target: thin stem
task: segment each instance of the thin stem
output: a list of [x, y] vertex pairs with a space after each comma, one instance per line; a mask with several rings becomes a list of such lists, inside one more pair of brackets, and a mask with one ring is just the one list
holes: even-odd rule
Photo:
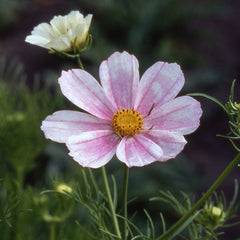
[[105, 169], [103, 166], [101, 169], [105, 188], [108, 200], [113, 222], [116, 234], [117, 235], [119, 239], [121, 239], [121, 235], [118, 222], [114, 206], [112, 198], [110, 191], [110, 189], [107, 178]]
[[50, 222], [50, 238], [48, 239], [52, 240], [55, 240], [55, 222]]
[[124, 172], [123, 189], [123, 218], [124, 216], [123, 223], [123, 240], [127, 240], [127, 201], [128, 185], [128, 179], [129, 173], [129, 169], [125, 164], [124, 168]]
[[77, 62], [80, 69], [84, 70], [84, 68], [82, 62], [80, 58], [80, 55], [78, 55], [77, 58]]
[[240, 153], [237, 154], [237, 155], [230, 163], [227, 167], [217, 179], [209, 189], [202, 197], [188, 212], [188, 213], [178, 220], [179, 221], [170, 228], [163, 234], [155, 240], [160, 240], [169, 239], [176, 230], [190, 217], [197, 211], [212, 194], [218, 187], [231, 171], [237, 164], [239, 162], [240, 158]]
[[80, 58], [80, 53], [77, 52], [77, 49], [75, 43], [74, 46], [73, 51], [76, 57], [77, 61], [77, 63], [80, 69], [84, 70], [84, 68], [82, 62]]

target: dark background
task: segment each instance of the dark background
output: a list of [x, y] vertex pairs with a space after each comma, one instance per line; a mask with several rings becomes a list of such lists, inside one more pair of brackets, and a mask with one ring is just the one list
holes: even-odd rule
[[[223, 103], [227, 102], [233, 79], [237, 79], [236, 86], [236, 102], [239, 98], [239, 75], [240, 63], [239, 59], [240, 47], [240, 2], [236, 0], [220, 1], [168, 0], [164, 1], [154, 0], [143, 1], [139, 0], [126, 1], [106, 0], [101, 1], [93, 0], [50, 0], [14, 1], [0, 0], [0, 55], [5, 58], [7, 63], [16, 58], [23, 63], [27, 76], [28, 85], [31, 86], [35, 75], [39, 75], [43, 85], [45, 74], [53, 73], [58, 77], [62, 69], [74, 67], [74, 63], [70, 64], [66, 61], [48, 53], [45, 49], [26, 43], [23, 39], [32, 32], [33, 27], [42, 22], [49, 22], [54, 15], [66, 15], [72, 10], [79, 10], [85, 15], [89, 13], [94, 14], [90, 31], [93, 36], [93, 47], [82, 56], [83, 63], [86, 69], [98, 79], [98, 67], [102, 60], [106, 59], [112, 52], [125, 50], [135, 55], [139, 59], [141, 73], [158, 60], [179, 63], [185, 75], [186, 83], [181, 94], [193, 92], [200, 92], [208, 94], [218, 99]], [[178, 158], [168, 163], [171, 173], [171, 164], [176, 167], [179, 175], [170, 177], [170, 187], [175, 182], [183, 181], [182, 185], [186, 187], [187, 191], [194, 191], [198, 197], [204, 192], [223, 170], [237, 153], [233, 148], [228, 140], [216, 136], [216, 134], [228, 134], [228, 118], [217, 105], [203, 98], [197, 97], [202, 104], [203, 114], [199, 129], [191, 135], [186, 137], [188, 141], [183, 153], [179, 157], [184, 164], [177, 165]], [[169, 177], [165, 168], [157, 163], [145, 168], [145, 177], [141, 177], [141, 169], [133, 169], [129, 179], [132, 181], [133, 195], [146, 190], [140, 189], [134, 192], [138, 177], [146, 180], [145, 187], [149, 193], [156, 191], [158, 181], [162, 181], [160, 174], [165, 178]], [[233, 192], [234, 179], [239, 179], [239, 168], [236, 168], [221, 185], [229, 200]], [[230, 240], [239, 237], [239, 232], [236, 228], [228, 232], [224, 239]], [[34, 177], [30, 174], [28, 181], [33, 181]], [[163, 180], [160, 185], [167, 188]], [[146, 204], [139, 200], [139, 206]], [[186, 172], [186, 176], [180, 176]]]

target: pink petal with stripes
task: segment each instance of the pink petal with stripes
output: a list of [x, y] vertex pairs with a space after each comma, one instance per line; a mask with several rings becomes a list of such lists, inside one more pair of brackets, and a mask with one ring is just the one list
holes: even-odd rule
[[63, 71], [62, 75], [59, 79], [59, 83], [61, 88], [62, 93], [73, 103], [82, 109], [100, 118], [107, 120], [111, 120], [114, 111], [112, 106], [105, 95], [103, 90], [99, 83], [87, 72], [79, 69], [74, 69], [67, 72]]
[[151, 140], [142, 135], [138, 134], [131, 137], [124, 137], [117, 148], [116, 155], [120, 161], [124, 162], [128, 167], [138, 166], [139, 167], [149, 164], [158, 160], [163, 154], [161, 147]]
[[185, 80], [182, 72], [179, 66], [175, 63], [156, 62], [153, 66], [146, 70], [146, 71], [143, 75], [140, 81], [140, 90], [136, 100], [134, 108], [138, 111], [140, 111], [143, 116], [147, 115], [153, 104], [155, 104], [153, 109], [158, 109], [162, 105], [167, 102], [173, 99], [179, 92], [182, 88]]
[[157, 160], [162, 161], [166, 161], [170, 159], [174, 158], [182, 151], [184, 147], [187, 142], [183, 136], [182, 133], [178, 132], [172, 132], [164, 130], [145, 130], [141, 132], [142, 135], [151, 140], [160, 146], [163, 152], [163, 155]]
[[83, 132], [91, 131], [96, 130], [111, 130], [112, 128], [110, 122], [85, 113], [74, 111], [66, 110], [62, 110], [64, 111], [59, 111], [54, 113], [46, 118], [42, 123], [41, 130], [45, 133], [45, 137], [57, 142], [62, 143], [66, 143], [68, 137], [73, 135], [77, 135]]
[[199, 102], [191, 97], [187, 96], [181, 96], [165, 104], [159, 108], [155, 111], [153, 110], [152, 114], [144, 119], [145, 121], [145, 128], [147, 129], [152, 127], [155, 130], [161, 130], [178, 131], [184, 134], [188, 134], [194, 132], [198, 128], [200, 123], [199, 120], [202, 114], [202, 110]]
[[106, 95], [111, 102], [116, 111], [123, 108], [133, 108], [136, 96], [138, 94], [139, 80], [138, 62], [135, 56], [128, 54], [130, 53], [124, 52], [122, 53], [116, 52], [109, 57], [108, 60], [102, 62], [100, 66], [99, 72], [102, 86]]
[[103, 166], [111, 160], [116, 151], [117, 146], [120, 141], [119, 137], [113, 131], [109, 130], [103, 130], [101, 131], [94, 131], [81, 133], [81, 134], [69, 137], [66, 144], [70, 151], [69, 155], [72, 156], [75, 161], [79, 163], [82, 167], [98, 168]]

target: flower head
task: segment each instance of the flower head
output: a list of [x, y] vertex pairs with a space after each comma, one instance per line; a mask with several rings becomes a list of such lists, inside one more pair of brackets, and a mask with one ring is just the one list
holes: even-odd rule
[[158, 62], [145, 71], [139, 82], [138, 60], [127, 52], [120, 53], [115, 51], [107, 60], [102, 62], [99, 69], [101, 85], [88, 73], [84, 70], [74, 69], [67, 72], [63, 71], [59, 81], [62, 93], [73, 103], [88, 113], [64, 110], [56, 112], [44, 120], [41, 127], [46, 137], [56, 142], [65, 143], [70, 151], [69, 155], [81, 165], [85, 167], [98, 168], [110, 161], [114, 154], [129, 167], [146, 165], [156, 161], [165, 161], [174, 157], [183, 150], [186, 141], [183, 135], [191, 133], [197, 129], [202, 112], [199, 102], [188, 96], [183, 96], [175, 98], [183, 86], [184, 82], [184, 76], [179, 66], [173, 63]]
[[83, 44], [87, 37], [89, 29], [91, 22], [92, 16], [93, 15], [89, 14], [84, 18], [82, 14], [78, 11], [71, 11], [68, 15], [62, 16], [55, 16], [50, 22], [50, 24], [46, 23], [42, 23], [36, 26], [31, 33], [31, 35], [27, 36], [25, 40], [27, 42], [48, 49], [52, 51], [54, 49], [61, 52], [68, 52], [73, 50], [73, 47], [78, 48]]

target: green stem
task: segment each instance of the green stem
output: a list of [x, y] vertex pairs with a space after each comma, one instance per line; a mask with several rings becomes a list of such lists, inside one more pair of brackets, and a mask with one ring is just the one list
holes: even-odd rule
[[48, 239], [52, 240], [55, 240], [55, 222], [50, 222], [50, 238]]
[[123, 223], [123, 240], [127, 240], [127, 201], [128, 185], [128, 179], [129, 173], [129, 169], [125, 164], [124, 169], [124, 174], [123, 191], [123, 218], [124, 216]]
[[240, 158], [240, 153], [237, 154], [237, 155], [230, 163], [227, 167], [217, 179], [209, 189], [195, 205], [190, 209], [188, 213], [178, 220], [179, 221], [170, 228], [163, 234], [155, 240], [160, 240], [169, 239], [176, 230], [190, 217], [197, 211], [212, 194], [218, 187], [231, 171], [237, 164], [239, 162]]
[[80, 58], [80, 55], [78, 55], [77, 60], [78, 65], [80, 69], [84, 70], [84, 68], [82, 62]]
[[121, 239], [121, 235], [118, 222], [114, 206], [112, 198], [110, 191], [110, 189], [107, 178], [105, 169], [103, 166], [101, 169], [105, 188], [108, 200], [113, 222], [116, 234], [117, 235], [119, 239]]

